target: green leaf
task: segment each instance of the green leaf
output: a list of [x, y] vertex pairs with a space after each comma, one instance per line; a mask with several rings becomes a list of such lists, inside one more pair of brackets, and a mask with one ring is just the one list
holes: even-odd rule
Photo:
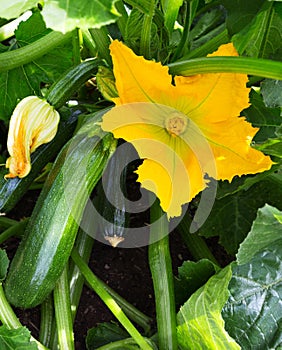
[[221, 311], [228, 298], [229, 295], [227, 287], [232, 275], [230, 266], [228, 266], [212, 277], [209, 280], [205, 285], [192, 295], [188, 301], [183, 305], [177, 315], [178, 327], [177, 326], [178, 340], [181, 349], [199, 350], [236, 349], [240, 349], [239, 345], [228, 335], [224, 328], [224, 322], [221, 316]]
[[[60, 77], [60, 75], [72, 66], [72, 47], [71, 42], [67, 45], [61, 46], [38, 59], [30, 63], [12, 70], [6, 71], [0, 74], [0, 119], [4, 120], [8, 120], [12, 112], [19, 100], [29, 95], [40, 94], [40, 85], [43, 83], [51, 84]], [[21, 23], [15, 33], [18, 46], [22, 47], [44, 36], [51, 31], [46, 28], [40, 13], [36, 12], [26, 21]]]
[[42, 14], [47, 26], [51, 29], [65, 33], [78, 27], [86, 30], [89, 28], [99, 28], [104, 25], [110, 24], [118, 19], [118, 14], [114, 6], [115, 0], [93, 0], [89, 2], [88, 0], [81, 0], [78, 2], [75, 0], [45, 0]]
[[[242, 190], [247, 190], [253, 186], [254, 184], [267, 178], [267, 177], [280, 169], [280, 164], [274, 164], [270, 170], [261, 173], [248, 175], [244, 175], [240, 177], [238, 176], [234, 177], [232, 181], [230, 182], [227, 180], [222, 181], [218, 181], [217, 191], [216, 198], [219, 199], [223, 198], [229, 195], [234, 194]], [[267, 149], [267, 140], [266, 144], [263, 144], [256, 147], [263, 151], [265, 145], [265, 149]], [[266, 152], [267, 154], [271, 153]]]
[[281, 95], [282, 87], [282, 81], [278, 80], [266, 79], [261, 84], [261, 93], [263, 97], [264, 104], [268, 107], [282, 107], [282, 93]]
[[210, 11], [205, 13], [198, 19], [193, 28], [190, 32], [190, 41], [194, 41], [198, 39], [208, 33], [219, 25], [223, 23], [223, 12], [220, 10], [216, 8], [217, 9], [213, 9]]
[[5, 279], [7, 272], [9, 264], [9, 260], [5, 250], [0, 249], [0, 281], [3, 281]]
[[26, 11], [33, 8], [37, 7], [38, 1], [34, 0], [24, 0], [26, 1], [18, 0], [12, 0], [8, 1], [6, 0], [0, 0], [0, 17], [2, 18], [11, 19], [16, 18]]
[[282, 135], [281, 137], [274, 139], [268, 139], [265, 143], [261, 144], [256, 147], [259, 151], [260, 150], [266, 154], [279, 158], [282, 158]]
[[241, 265], [234, 264], [232, 268], [232, 278], [229, 285], [230, 297], [223, 309], [222, 315], [225, 321], [226, 329], [231, 336], [241, 345], [242, 349], [277, 349], [282, 346], [282, 305], [281, 301], [282, 297], [282, 239], [276, 241], [253, 256], [253, 257], [248, 263]]
[[207, 259], [203, 259], [196, 262], [190, 261], [184, 261], [181, 267], [178, 268], [178, 277], [174, 280], [175, 292], [175, 297], [177, 304], [183, 304], [193, 293], [207, 282], [209, 278], [215, 274], [217, 268], [212, 262]]
[[252, 224], [256, 217], [258, 208], [263, 207], [267, 203], [276, 207], [282, 210], [282, 205], [281, 201], [282, 195], [282, 184], [280, 184], [275, 176], [270, 175], [265, 179], [255, 184], [247, 190], [242, 190], [233, 194], [226, 196], [221, 199], [216, 200], [209, 217], [201, 228], [200, 233], [206, 237], [219, 236], [219, 241], [224, 247], [228, 253], [232, 254], [236, 253], [240, 244], [245, 238], [251, 229]]
[[[258, 13], [251, 23], [233, 37], [234, 44], [240, 55], [245, 55], [253, 57], [270, 58], [276, 57], [277, 52], [281, 49], [282, 31], [282, 17], [277, 13], [276, 8], [273, 3], [266, 2], [262, 9]], [[280, 58], [279, 54], [276, 58]]]
[[267, 205], [266, 204], [263, 208], [258, 210], [257, 217], [253, 224], [250, 232], [246, 238], [240, 246], [237, 255], [237, 261], [239, 265], [249, 262], [256, 253], [265, 248], [277, 240], [281, 240], [282, 228], [282, 212], [274, 207]]
[[230, 35], [233, 35], [241, 30], [251, 22], [257, 13], [260, 9], [265, 0], [245, 1], [247, 0], [222, 0], [222, 2], [227, 11], [227, 22], [226, 20], [228, 30]]
[[141, 12], [147, 15], [150, 15], [152, 10], [152, 0], [126, 0], [126, 4], [127, 3], [133, 7], [133, 8], [137, 9]]
[[255, 136], [254, 139], [255, 142], [264, 142], [270, 138], [276, 138], [276, 129], [280, 126], [282, 122], [282, 118], [280, 114], [280, 108], [269, 108], [265, 106], [261, 95], [256, 92], [253, 89], [250, 94], [250, 98], [251, 106], [243, 111], [242, 113], [253, 126], [260, 128], [260, 129]]
[[96, 349], [101, 346], [108, 344], [109, 342], [113, 342], [118, 340], [125, 339], [128, 337], [128, 333], [126, 332], [115, 323], [111, 322], [112, 323], [106, 322], [102, 323], [95, 327], [88, 330], [86, 340], [86, 345], [88, 350]]
[[0, 329], [0, 346], [1, 350], [10, 350], [14, 349], [23, 350], [38, 350], [37, 346], [35, 342], [30, 342], [30, 333], [27, 328], [23, 327], [22, 327], [15, 329], [9, 329], [5, 326], [1, 326]]
[[161, 3], [163, 9], [165, 21], [165, 24], [169, 32], [172, 33], [173, 29], [174, 29], [174, 25], [178, 15], [179, 9], [182, 5], [183, 4], [183, 0], [162, 0]]

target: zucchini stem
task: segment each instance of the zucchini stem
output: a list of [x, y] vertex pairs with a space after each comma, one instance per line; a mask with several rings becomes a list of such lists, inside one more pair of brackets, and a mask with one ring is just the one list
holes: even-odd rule
[[29, 219], [28, 218], [18, 222], [17, 222], [12, 226], [8, 228], [0, 234], [0, 244], [1, 244], [11, 237], [15, 236], [19, 236], [23, 234], [26, 227]]
[[189, 232], [189, 228], [191, 224], [191, 221], [187, 215], [185, 215], [181, 221], [177, 228], [177, 230], [180, 234], [185, 244], [196, 261], [202, 259], [208, 259], [214, 263], [219, 266], [219, 264], [207, 245], [203, 238], [198, 235], [198, 233], [191, 233]]
[[103, 284], [101, 284], [99, 279], [94, 275], [88, 266], [83, 260], [75, 247], [72, 252], [71, 256], [73, 260], [79, 268], [88, 283], [91, 287], [97, 294], [102, 300], [113, 314], [124, 327], [131, 336], [140, 347], [144, 350], [151, 350], [152, 348], [146, 341], [139, 332], [130, 321], [117, 303], [105, 288]]
[[54, 297], [55, 315], [57, 327], [58, 339], [59, 348], [66, 350], [74, 350], [74, 337], [72, 319], [70, 298], [70, 294], [68, 276], [67, 264], [64, 269], [62, 274], [56, 284], [54, 291]]
[[0, 54], [0, 72], [8, 71], [17, 67], [22, 66], [35, 60], [46, 54], [58, 46], [63, 44], [69, 40], [70, 40], [73, 34], [69, 32], [64, 35], [60, 32], [52, 31], [43, 37], [39, 39], [32, 43], [18, 49], [6, 52]]
[[50, 347], [50, 343], [52, 332], [52, 328], [54, 317], [53, 299], [52, 298], [50, 294], [44, 301], [41, 305], [41, 320], [40, 324], [39, 341], [43, 344], [48, 347]]
[[[4, 325], [9, 329], [16, 329], [22, 327], [23, 327], [19, 320], [15, 314], [11, 306], [8, 302], [5, 295], [3, 288], [2, 283], [0, 283], [0, 319], [3, 325]], [[31, 335], [30, 341], [36, 342], [38, 349], [39, 350], [48, 350], [48, 349], [33, 337]]]
[[[169, 224], [167, 219], [162, 215], [164, 214], [157, 202], [152, 205], [150, 213], [152, 226], [151, 229], [150, 236], [154, 238], [154, 242], [149, 245], [149, 263], [152, 276], [155, 296], [157, 325], [158, 331], [158, 340], [159, 348], [163, 350], [176, 350], [178, 347], [177, 343], [176, 322], [176, 317], [174, 291], [173, 276], [170, 252], [169, 247]], [[155, 242], [156, 238], [161, 238]], [[162, 219], [158, 219], [162, 216]]]

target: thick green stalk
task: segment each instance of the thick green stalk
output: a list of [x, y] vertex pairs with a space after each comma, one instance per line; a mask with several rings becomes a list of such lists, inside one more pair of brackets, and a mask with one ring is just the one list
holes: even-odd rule
[[174, 75], [179, 75], [188, 76], [197, 74], [212, 73], [237, 73], [248, 74], [278, 80], [282, 80], [282, 63], [280, 62], [266, 59], [262, 59], [246, 57], [219, 57], [197, 58], [185, 61], [181, 61], [169, 64], [170, 73]]
[[1, 244], [11, 237], [16, 236], [22, 235], [28, 222], [28, 219], [24, 219], [26, 220], [23, 220], [10, 227], [4, 231], [0, 234], [0, 244]]
[[128, 17], [128, 15], [124, 5], [123, 1], [120, 0], [115, 3], [115, 6], [117, 10], [120, 14], [121, 16], [118, 18], [117, 23], [119, 30], [123, 38], [124, 36], [125, 38], [125, 31], [127, 23]]
[[[172, 266], [169, 245], [169, 224], [166, 218], [162, 220], [157, 220], [164, 214], [158, 204], [154, 204], [151, 208], [151, 230], [150, 235], [154, 238], [154, 242], [149, 245], [149, 263], [152, 276], [155, 296], [158, 337], [159, 348], [163, 350], [176, 350], [178, 347], [177, 343], [176, 322], [176, 317], [174, 291]], [[160, 240], [155, 241], [158, 237], [160, 237]]]
[[114, 299], [120, 306], [123, 310], [126, 315], [133, 321], [144, 329], [145, 334], [150, 334], [151, 329], [152, 319], [144, 314], [133, 306], [133, 305], [129, 303], [123, 298], [113, 290], [105, 283], [97, 277], [96, 277], [99, 282], [103, 287]]
[[110, 66], [112, 66], [112, 62], [110, 54], [109, 46], [111, 41], [110, 40], [109, 34], [106, 29], [105, 27], [102, 27], [98, 29], [97, 28], [93, 28], [89, 29], [91, 36], [95, 43], [98, 53], [98, 57], [105, 60], [108, 64]]
[[52, 328], [54, 317], [53, 300], [51, 296], [51, 294], [41, 305], [41, 319], [40, 324], [39, 341], [46, 346], [49, 347], [52, 333]]
[[148, 59], [151, 59], [151, 49], [150, 51], [151, 43], [151, 34], [152, 24], [155, 8], [155, 1], [151, 0], [150, 10], [149, 14], [144, 14], [144, 18], [142, 28], [140, 40], [140, 55], [141, 55]]
[[184, 24], [184, 28], [181, 39], [175, 52], [173, 56], [172, 61], [174, 61], [183, 56], [183, 53], [186, 48], [187, 51], [188, 47], [190, 33], [190, 29], [198, 6], [198, 0], [191, 0], [193, 1], [189, 1], [189, 13], [188, 11], [186, 2], [184, 3], [186, 12], [188, 12], [188, 15], [186, 15], [186, 19]]
[[72, 32], [69, 32], [64, 35], [59, 32], [52, 31], [48, 34], [32, 43], [25, 46], [12, 51], [6, 52], [0, 54], [0, 72], [7, 71], [26, 64], [37, 59], [42, 56], [46, 54], [58, 46], [63, 44], [69, 40], [70, 40], [72, 36]]
[[27, 11], [20, 16], [14, 20], [9, 22], [1, 27], [0, 30], [0, 42], [1, 42], [8, 39], [13, 36], [15, 31], [18, 27], [19, 25], [22, 21], [26, 21], [32, 14], [32, 11]]
[[18, 221], [4, 216], [0, 216], [0, 228], [2, 229], [6, 229], [14, 225], [18, 224]]
[[[80, 299], [84, 282], [85, 280], [78, 267], [71, 260], [70, 264], [69, 273], [70, 295], [72, 315], [73, 321], [76, 314]], [[86, 263], [88, 263], [91, 253], [94, 241], [92, 237], [80, 230], [77, 237], [75, 246], [79, 254]]]
[[139, 332], [133, 325], [129, 320], [117, 303], [105, 289], [104, 287], [90, 269], [80, 256], [75, 248], [74, 248], [71, 255], [72, 258], [79, 268], [84, 276], [86, 280], [91, 287], [93, 289], [106, 305], [135, 341], [143, 350], [151, 350], [152, 348], [146, 341]]
[[[5, 325], [8, 329], [16, 329], [24, 326], [22, 326], [22, 325], [15, 314], [12, 308], [8, 302], [4, 293], [3, 286], [2, 288], [2, 283], [0, 283], [0, 320], [4, 326]], [[37, 343], [36, 344], [39, 350], [49, 350], [34, 338], [31, 336], [30, 340]]]
[[96, 45], [88, 29], [86, 30], [82, 30], [83, 42], [83, 46], [88, 50], [91, 57], [96, 57], [97, 53], [97, 50]]
[[70, 298], [70, 294], [68, 276], [68, 271], [66, 266], [54, 289], [54, 298], [55, 314], [57, 327], [59, 348], [66, 350], [74, 350], [74, 339], [72, 319]]
[[79, 64], [81, 61], [81, 56], [80, 52], [82, 43], [82, 33], [80, 29], [78, 28], [76, 28], [73, 32], [72, 41], [72, 45], [73, 51], [72, 49], [73, 59], [73, 64], [74, 66]]
[[190, 233], [189, 230], [191, 224], [191, 220], [185, 215], [178, 226], [177, 229], [181, 235], [183, 240], [193, 257], [196, 261], [204, 258], [208, 259], [218, 265], [219, 265], [217, 261], [209, 249], [202, 237], [201, 237], [196, 233]]

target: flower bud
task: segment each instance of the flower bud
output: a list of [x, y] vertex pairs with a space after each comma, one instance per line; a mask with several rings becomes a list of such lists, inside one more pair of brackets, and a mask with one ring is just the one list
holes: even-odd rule
[[56, 134], [60, 117], [58, 112], [46, 101], [36, 96], [28, 96], [19, 102], [12, 115], [10, 120], [7, 144], [8, 151], [10, 155], [6, 162], [6, 168], [9, 168], [9, 173], [4, 178], [13, 178], [18, 176], [20, 178], [27, 176], [31, 169], [30, 154], [36, 150], [39, 146], [52, 140]]

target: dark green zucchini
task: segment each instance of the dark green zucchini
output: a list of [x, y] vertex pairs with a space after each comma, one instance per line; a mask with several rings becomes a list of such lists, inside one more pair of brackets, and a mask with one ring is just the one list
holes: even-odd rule
[[89, 195], [100, 178], [108, 160], [117, 145], [111, 134], [106, 134], [101, 131], [100, 127], [92, 122], [72, 139], [62, 150], [49, 174], [33, 212], [27, 227], [22, 241], [12, 261], [5, 284], [5, 290], [8, 300], [15, 306], [26, 308], [33, 307], [41, 303], [52, 290], [64, 267], [70, 255], [76, 236], [81, 218]]
[[128, 228], [129, 218], [129, 213], [126, 211], [127, 191], [126, 185], [127, 181], [127, 172], [129, 163], [134, 159], [132, 152], [133, 147], [128, 143], [121, 145], [121, 148], [118, 148], [111, 158], [97, 187], [97, 194], [94, 199], [94, 203], [100, 215], [99, 226], [98, 232], [103, 235], [104, 239], [110, 243], [114, 247], [124, 241], [126, 229]]
[[57, 109], [63, 106], [73, 94], [77, 92], [81, 86], [83, 84], [97, 73], [99, 65], [103, 65], [103, 61], [96, 59], [89, 59], [70, 69], [56, 82], [50, 88], [46, 97], [48, 102]]
[[31, 163], [32, 165], [30, 173], [26, 177], [22, 178], [4, 179], [4, 176], [9, 172], [5, 167], [0, 168], [0, 213], [7, 213], [12, 209], [27, 191], [34, 180], [47, 163], [53, 160], [57, 155], [62, 147], [71, 137], [75, 129], [77, 122], [77, 115], [81, 112], [75, 111], [68, 120], [60, 122], [56, 136], [50, 143], [42, 145], [31, 156]]

